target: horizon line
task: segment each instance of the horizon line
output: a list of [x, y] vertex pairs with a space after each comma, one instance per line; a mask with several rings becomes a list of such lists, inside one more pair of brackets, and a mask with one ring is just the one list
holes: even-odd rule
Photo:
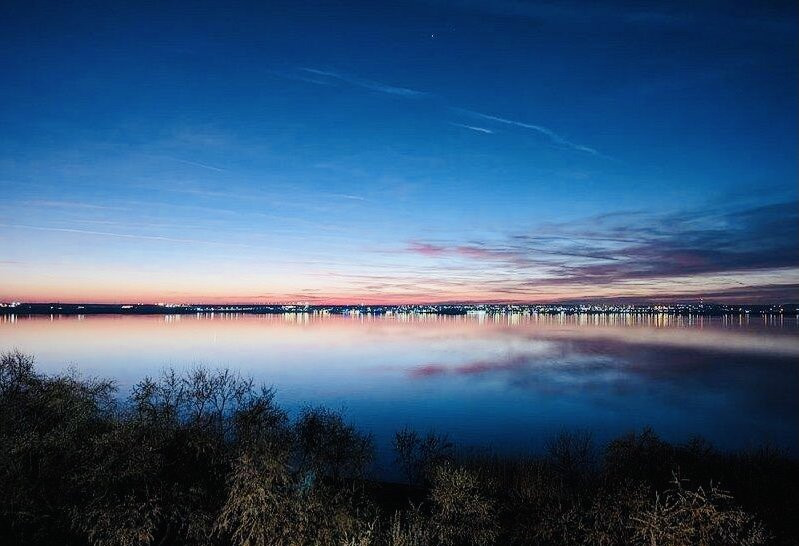
[[247, 301], [214, 303], [201, 301], [187, 302], [174, 302], [162, 301], [158, 302], [140, 301], [104, 301], [98, 302], [76, 301], [28, 301], [14, 300], [6, 301], [0, 300], [0, 308], [4, 308], [28, 305], [105, 306], [127, 306], [190, 307], [200, 306], [217, 307], [231, 306], [242, 307], [297, 306], [302, 305], [310, 307], [392, 307], [415, 306], [435, 306], [514, 305], [539, 306], [566, 305], [664, 305], [689, 304], [739, 306], [782, 306], [799, 305], [799, 301], [772, 301], [764, 303], [752, 302], [727, 302], [716, 300], [704, 301], [702, 297], [690, 299], [637, 300], [621, 298], [617, 300], [611, 299], [560, 300], [546, 301], [524, 300], [451, 300], [410, 302], [363, 302], [354, 301], [343, 303], [301, 301], [303, 300], [262, 302]]

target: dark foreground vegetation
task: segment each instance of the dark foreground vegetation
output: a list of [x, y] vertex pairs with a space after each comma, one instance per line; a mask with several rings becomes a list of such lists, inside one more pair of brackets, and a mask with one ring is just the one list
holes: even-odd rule
[[195, 370], [185, 374], [166, 372], [158, 379], [146, 379], [135, 386], [127, 400], [119, 401], [112, 382], [69, 375], [49, 376], [36, 372], [31, 358], [16, 352], [0, 356], [0, 544], [82, 544], [107, 545], [173, 544], [421, 546], [425, 545], [542, 544], [740, 545], [797, 543], [797, 462], [770, 448], [723, 454], [699, 439], [682, 446], [666, 443], [649, 430], [616, 439], [599, 450], [586, 434], [564, 434], [551, 440], [544, 455], [509, 459], [496, 456], [459, 457], [446, 437], [403, 430], [395, 438], [396, 461], [406, 484], [377, 482], [369, 474], [373, 453], [372, 439], [346, 423], [338, 413], [311, 407], [292, 420], [274, 402], [272, 391], [228, 371]]

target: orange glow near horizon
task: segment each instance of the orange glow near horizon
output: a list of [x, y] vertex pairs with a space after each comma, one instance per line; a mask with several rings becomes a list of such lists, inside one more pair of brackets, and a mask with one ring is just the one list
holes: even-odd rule
[[[278, 304], [302, 302], [317, 305], [377, 305], [467, 302], [526, 303], [550, 303], [564, 301], [609, 301], [618, 300], [663, 301], [704, 299], [710, 301], [737, 303], [771, 303], [796, 299], [796, 287], [799, 283], [799, 268], [737, 275], [704, 275], [651, 279], [646, 282], [619, 282], [607, 285], [593, 286], [541, 283], [524, 291], [512, 290], [490, 290], [479, 282], [463, 283], [463, 287], [454, 287], [439, 279], [421, 279], [415, 283], [413, 279], [403, 277], [402, 282], [419, 290], [405, 288], [392, 292], [391, 287], [397, 282], [389, 278], [383, 282], [387, 289], [372, 285], [368, 290], [359, 289], [356, 275], [334, 277], [325, 287], [325, 279], [301, 278], [290, 284], [287, 278], [264, 278], [263, 285], [272, 285], [275, 290], [261, 290], [253, 279], [239, 280], [232, 275], [225, 284], [217, 279], [205, 285], [205, 279], [186, 276], [182, 283], [167, 278], [131, 279], [126, 283], [113, 283], [99, 278], [93, 283], [62, 279], [55, 280], [34, 275], [10, 277], [0, 290], [0, 301], [83, 303], [159, 303], [182, 304], [202, 303], [213, 304]], [[300, 285], [304, 280], [313, 281], [312, 289]], [[769, 289], [758, 296], [757, 290], [764, 287]], [[161, 285], [163, 290], [151, 285]]]

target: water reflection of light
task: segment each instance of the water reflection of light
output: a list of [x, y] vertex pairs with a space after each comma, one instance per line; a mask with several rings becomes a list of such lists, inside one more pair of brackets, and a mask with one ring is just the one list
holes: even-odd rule
[[535, 429], [581, 423], [613, 429], [648, 424], [677, 431], [683, 421], [703, 429], [691, 431], [721, 438], [724, 429], [735, 439], [743, 426], [747, 433], [780, 432], [797, 422], [790, 414], [797, 378], [793, 360], [799, 353], [797, 318], [693, 317], [666, 315], [472, 314], [451, 316], [399, 313], [388, 316], [365, 314], [344, 316], [307, 313], [264, 315], [210, 312], [186, 315], [138, 316], [103, 315], [22, 317], [10, 314], [0, 319], [0, 351], [15, 348], [35, 355], [43, 371], [61, 371], [70, 363], [89, 374], [115, 377], [123, 389], [146, 374], [153, 374], [166, 365], [185, 367], [202, 363], [212, 366], [230, 366], [276, 387], [286, 403], [316, 402], [347, 407], [366, 424], [392, 432], [407, 423], [471, 435], [478, 441]]

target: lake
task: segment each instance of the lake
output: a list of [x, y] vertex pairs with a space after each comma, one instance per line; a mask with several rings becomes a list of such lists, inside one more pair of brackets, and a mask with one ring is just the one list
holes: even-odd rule
[[73, 366], [83, 374], [115, 378], [123, 394], [144, 375], [153, 375], [168, 366], [183, 369], [202, 364], [211, 367], [229, 367], [276, 387], [278, 401], [292, 412], [306, 404], [321, 404], [340, 410], [362, 429], [373, 433], [380, 450], [385, 450], [394, 432], [407, 425], [421, 431], [446, 432], [457, 444], [502, 452], [539, 449], [548, 438], [562, 430], [589, 430], [599, 442], [648, 425], [668, 440], [683, 441], [700, 434], [724, 449], [744, 448], [768, 441], [796, 453], [799, 427], [799, 328], [795, 317], [699, 317], [610, 315], [454, 316], [416, 315], [372, 316], [208, 314], [198, 315], [0, 317], [0, 351], [16, 348], [35, 356], [40, 370], [57, 373]]

